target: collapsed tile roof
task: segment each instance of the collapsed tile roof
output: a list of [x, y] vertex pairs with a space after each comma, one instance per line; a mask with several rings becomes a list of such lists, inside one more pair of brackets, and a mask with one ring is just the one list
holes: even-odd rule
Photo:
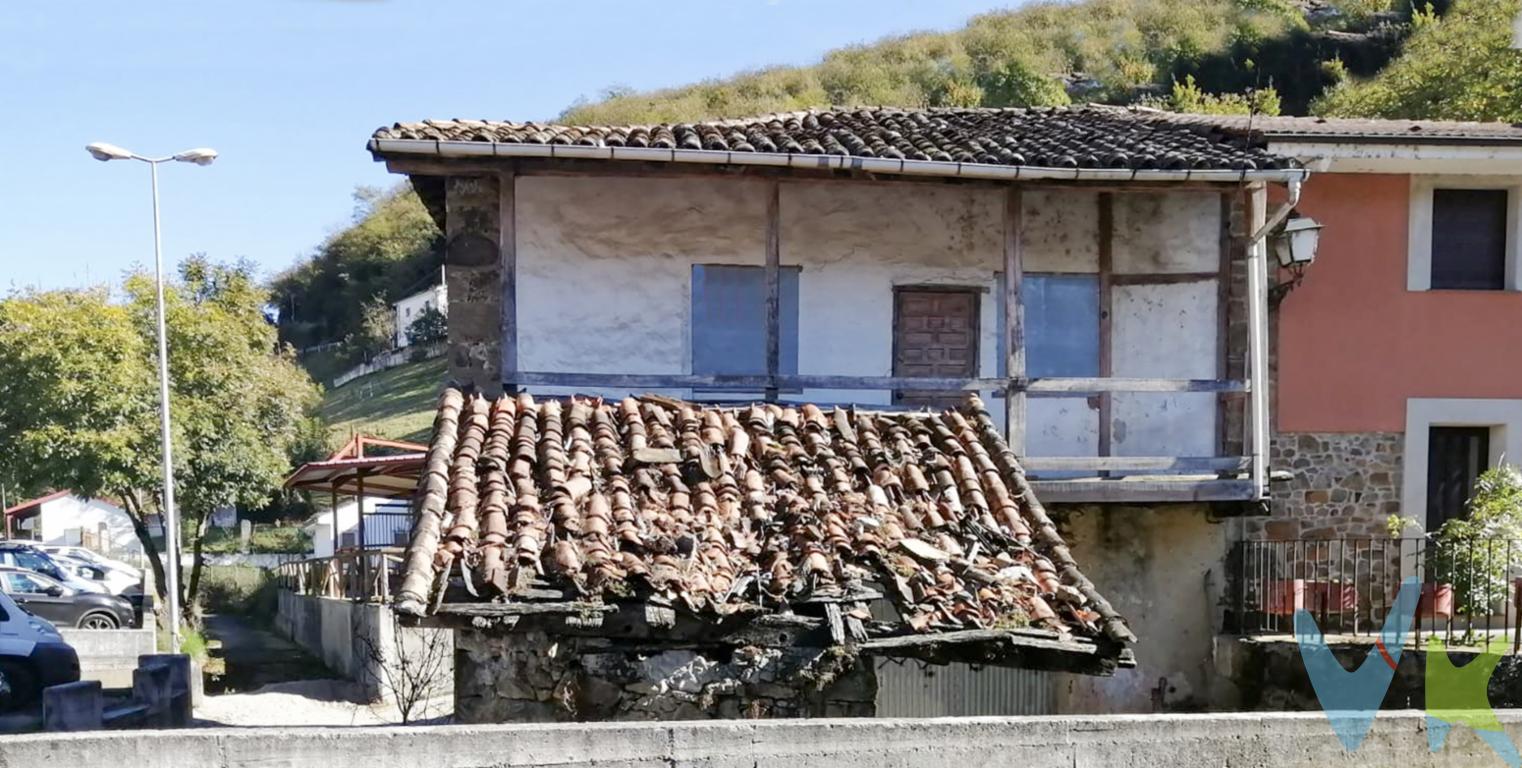
[[1216, 170], [1246, 172], [1295, 168], [1294, 161], [1224, 136], [1213, 136], [1155, 120], [1121, 108], [1088, 105], [1071, 107], [902, 109], [885, 107], [811, 110], [713, 122], [616, 126], [590, 126], [461, 119], [398, 123], [375, 131], [369, 147], [379, 156], [401, 151], [416, 151], [418, 143], [480, 143], [485, 151], [468, 153], [494, 155], [493, 147], [630, 148], [728, 153], [733, 163], [752, 153], [825, 156], [1052, 169], [1112, 169], [1136, 171]]
[[449, 388], [441, 397], [422, 483], [414, 500], [417, 517], [396, 602], [400, 613], [420, 617], [454, 602], [513, 603], [555, 587], [588, 602], [656, 601], [717, 621], [736, 612], [777, 612], [808, 601], [880, 588], [897, 610], [896, 631], [907, 634], [1020, 626], [1119, 647], [1135, 640], [1123, 621], [1080, 571], [979, 399], [943, 413], [876, 412], [782, 405], [711, 406], [651, 396], [614, 402], [583, 398], [537, 401], [527, 395], [494, 399]]

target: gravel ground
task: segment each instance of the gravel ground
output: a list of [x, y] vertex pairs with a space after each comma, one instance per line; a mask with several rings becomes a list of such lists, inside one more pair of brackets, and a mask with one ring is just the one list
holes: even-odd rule
[[[250, 692], [207, 696], [194, 713], [199, 725], [208, 726], [363, 726], [401, 724], [402, 718], [395, 706], [389, 703], [372, 704], [360, 701], [358, 685], [346, 681], [324, 680], [308, 680], [273, 684]], [[447, 723], [452, 712], [452, 700], [439, 699], [427, 703], [414, 722], [419, 725]]]

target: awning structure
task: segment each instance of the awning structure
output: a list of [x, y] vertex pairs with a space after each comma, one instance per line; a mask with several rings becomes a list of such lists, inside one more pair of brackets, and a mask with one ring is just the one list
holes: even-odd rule
[[[352, 496], [363, 494], [368, 497], [402, 499], [411, 498], [420, 478], [425, 456], [426, 446], [414, 443], [387, 440], [366, 436], [356, 436], [327, 459], [304, 464], [289, 476], [283, 484], [284, 488], [320, 491]], [[389, 455], [364, 455], [375, 447], [394, 451]]]

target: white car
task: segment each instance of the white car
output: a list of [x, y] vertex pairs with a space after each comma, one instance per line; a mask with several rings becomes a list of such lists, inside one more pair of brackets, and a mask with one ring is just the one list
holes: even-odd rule
[[103, 586], [110, 594], [119, 596], [130, 591], [142, 589], [141, 577], [135, 577], [125, 572], [78, 559], [67, 555], [54, 555], [54, 560], [67, 571], [81, 579]]
[[143, 575], [140, 569], [126, 563], [105, 556], [85, 547], [77, 546], [41, 545], [36, 547], [51, 555], [69, 557], [130, 576], [134, 581], [141, 581]]

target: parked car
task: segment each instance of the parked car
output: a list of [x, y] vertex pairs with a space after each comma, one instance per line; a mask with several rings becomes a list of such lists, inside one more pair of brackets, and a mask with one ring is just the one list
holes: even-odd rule
[[0, 543], [0, 565], [33, 571], [46, 576], [78, 592], [109, 594], [107, 587], [100, 583], [81, 578], [67, 570], [48, 554], [32, 546], [10, 542]]
[[5, 593], [0, 590], [0, 675], [5, 682], [4, 690], [0, 690], [0, 710], [16, 709], [36, 701], [45, 687], [74, 682], [80, 680], [80, 668], [77, 653], [61, 636], [51, 623], [24, 610]]
[[82, 579], [103, 586], [109, 594], [121, 596], [132, 591], [141, 592], [141, 578], [135, 578], [124, 572], [70, 556], [54, 554], [54, 559], [67, 571]]
[[87, 629], [112, 629], [135, 626], [136, 616], [133, 607], [126, 599], [103, 593], [81, 592], [70, 588], [40, 573], [13, 567], [0, 567], [0, 588], [30, 613], [54, 623]]
[[122, 561], [107, 557], [86, 547], [77, 546], [43, 545], [36, 547], [46, 553], [55, 557], [69, 557], [86, 562], [113, 572], [121, 573], [129, 577], [135, 582], [141, 582], [143, 575], [142, 571], [138, 568]]

